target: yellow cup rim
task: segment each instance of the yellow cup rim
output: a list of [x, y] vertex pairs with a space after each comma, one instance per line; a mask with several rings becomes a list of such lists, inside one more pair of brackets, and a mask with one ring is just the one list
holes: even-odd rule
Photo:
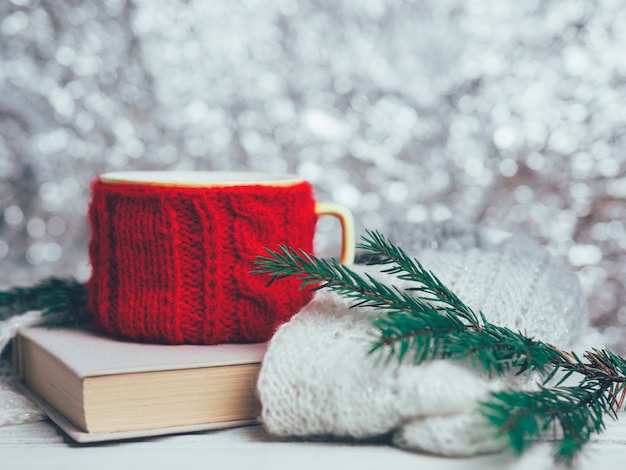
[[99, 176], [99, 182], [109, 184], [132, 184], [175, 187], [214, 187], [237, 186], [287, 186], [302, 183], [304, 179], [296, 175], [288, 174], [253, 172], [230, 172], [208, 171], [121, 171], [104, 173]]

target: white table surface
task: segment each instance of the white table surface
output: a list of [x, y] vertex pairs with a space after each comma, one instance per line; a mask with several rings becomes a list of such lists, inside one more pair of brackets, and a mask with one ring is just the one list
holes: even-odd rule
[[[535, 470], [558, 468], [552, 462], [549, 442], [538, 443], [522, 457], [516, 458], [505, 452], [468, 458], [445, 458], [409, 452], [381, 443], [313, 442], [277, 440], [267, 435], [260, 425], [183, 435], [164, 436], [133, 441], [81, 446], [70, 441], [48, 421], [27, 424], [0, 427], [0, 470], [37, 469], [43, 470], [100, 469], [164, 469], [179, 470], [195, 468], [217, 469], [317, 469], [365, 469], [388, 470], [408, 468], [414, 469], [474, 469], [479, 470], [502, 469]], [[609, 420], [606, 431], [595, 438], [574, 468], [594, 470], [624, 467], [626, 463], [626, 414], [620, 413], [622, 419], [616, 422]]]

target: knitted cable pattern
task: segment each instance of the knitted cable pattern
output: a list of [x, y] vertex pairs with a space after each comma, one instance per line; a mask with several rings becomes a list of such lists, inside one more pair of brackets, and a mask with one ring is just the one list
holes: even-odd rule
[[[489, 378], [484, 372], [465, 363], [439, 360], [415, 366], [407, 360], [401, 364], [378, 361], [376, 356], [366, 354], [376, 334], [368, 317], [378, 313], [372, 308], [351, 308], [352, 302], [330, 291], [323, 290], [318, 292], [313, 300], [275, 333], [265, 356], [258, 383], [264, 425], [271, 434], [282, 436], [335, 436], [361, 438], [391, 435], [396, 446], [445, 455], [467, 455], [501, 449], [505, 444], [496, 438], [475, 409], [476, 402], [487, 398], [490, 392], [509, 387], [531, 389], [541, 381], [534, 375], [508, 376]], [[492, 238], [443, 226], [416, 231], [404, 246], [467, 304], [476, 311], [482, 311], [490, 321], [521, 331], [538, 339], [567, 348], [588, 332], [586, 304], [580, 286], [574, 274], [562, 268], [534, 242], [520, 237]], [[405, 289], [413, 284], [381, 273], [379, 266], [354, 266], [355, 270]]]
[[92, 200], [89, 211], [92, 234], [89, 251], [93, 272], [88, 284], [88, 306], [96, 325], [108, 333], [138, 341], [177, 344], [183, 343], [210, 344], [225, 342], [251, 342], [267, 340], [279, 325], [300, 309], [312, 297], [309, 292], [298, 290], [298, 281], [290, 280], [266, 288], [267, 279], [250, 273], [254, 268], [252, 261], [268, 247], [274, 249], [280, 244], [298, 247], [311, 253], [316, 221], [312, 186], [305, 181], [288, 186], [269, 186], [257, 185], [204, 188], [125, 184], [107, 184], [97, 181], [92, 184]]

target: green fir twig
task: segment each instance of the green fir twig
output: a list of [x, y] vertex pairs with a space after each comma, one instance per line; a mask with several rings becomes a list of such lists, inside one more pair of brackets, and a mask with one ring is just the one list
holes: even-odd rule
[[[551, 426], [557, 426], [562, 436], [555, 445], [555, 460], [571, 463], [593, 434], [604, 430], [604, 415], [616, 418], [616, 413], [624, 404], [626, 396], [626, 360], [608, 350], [587, 351], [581, 360], [574, 352], [565, 352], [557, 347], [528, 337], [520, 332], [490, 323], [481, 312], [476, 313], [465, 304], [433, 274], [378, 232], [368, 232], [359, 247], [379, 255], [372, 264], [389, 265], [382, 272], [415, 283], [406, 290], [390, 287], [367, 274], [363, 277], [335, 260], [328, 261], [288, 247], [280, 247], [278, 251], [267, 250], [268, 255], [257, 258], [257, 273], [270, 274], [270, 282], [292, 275], [301, 281], [301, 288], [329, 289], [355, 301], [355, 306], [368, 306], [381, 310], [381, 314], [373, 318], [371, 323], [379, 333], [369, 352], [382, 351], [400, 361], [410, 354], [415, 364], [438, 358], [458, 360], [469, 358], [474, 365], [479, 365], [491, 374], [496, 373], [536, 371], [546, 376], [544, 386], [536, 393], [510, 390], [492, 394], [491, 399], [478, 407], [500, 434], [507, 436], [513, 450], [520, 454]], [[579, 384], [564, 388], [561, 383], [575, 375]], [[550, 388], [547, 384], [560, 372], [562, 376], [560, 381]]]
[[51, 317], [55, 325], [76, 324], [88, 321], [90, 317], [86, 308], [86, 285], [73, 278], [48, 278], [31, 287], [16, 287], [0, 292], [0, 320], [31, 310], [42, 310], [42, 316]]
[[615, 410], [608, 399], [604, 388], [587, 385], [580, 385], [572, 387], [542, 388], [535, 392], [505, 391], [493, 393], [490, 401], [479, 404], [480, 411], [501, 433], [508, 437], [511, 448], [518, 455], [526, 451], [540, 435], [552, 429], [560, 433], [560, 438], [555, 442], [554, 460], [570, 464], [595, 432], [600, 433], [605, 429], [604, 418], [605, 413], [616, 418]]

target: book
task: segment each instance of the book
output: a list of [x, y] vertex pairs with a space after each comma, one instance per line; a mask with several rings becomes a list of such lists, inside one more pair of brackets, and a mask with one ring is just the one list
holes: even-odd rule
[[256, 423], [260, 412], [260, 404], [256, 395], [256, 382], [266, 347], [266, 343], [206, 345], [162, 345], [135, 343], [113, 338], [86, 326], [53, 328], [43, 325], [19, 329], [14, 341], [13, 349], [16, 378], [21, 389], [45, 410], [49, 417], [76, 442], [92, 442], [229, 427]]

